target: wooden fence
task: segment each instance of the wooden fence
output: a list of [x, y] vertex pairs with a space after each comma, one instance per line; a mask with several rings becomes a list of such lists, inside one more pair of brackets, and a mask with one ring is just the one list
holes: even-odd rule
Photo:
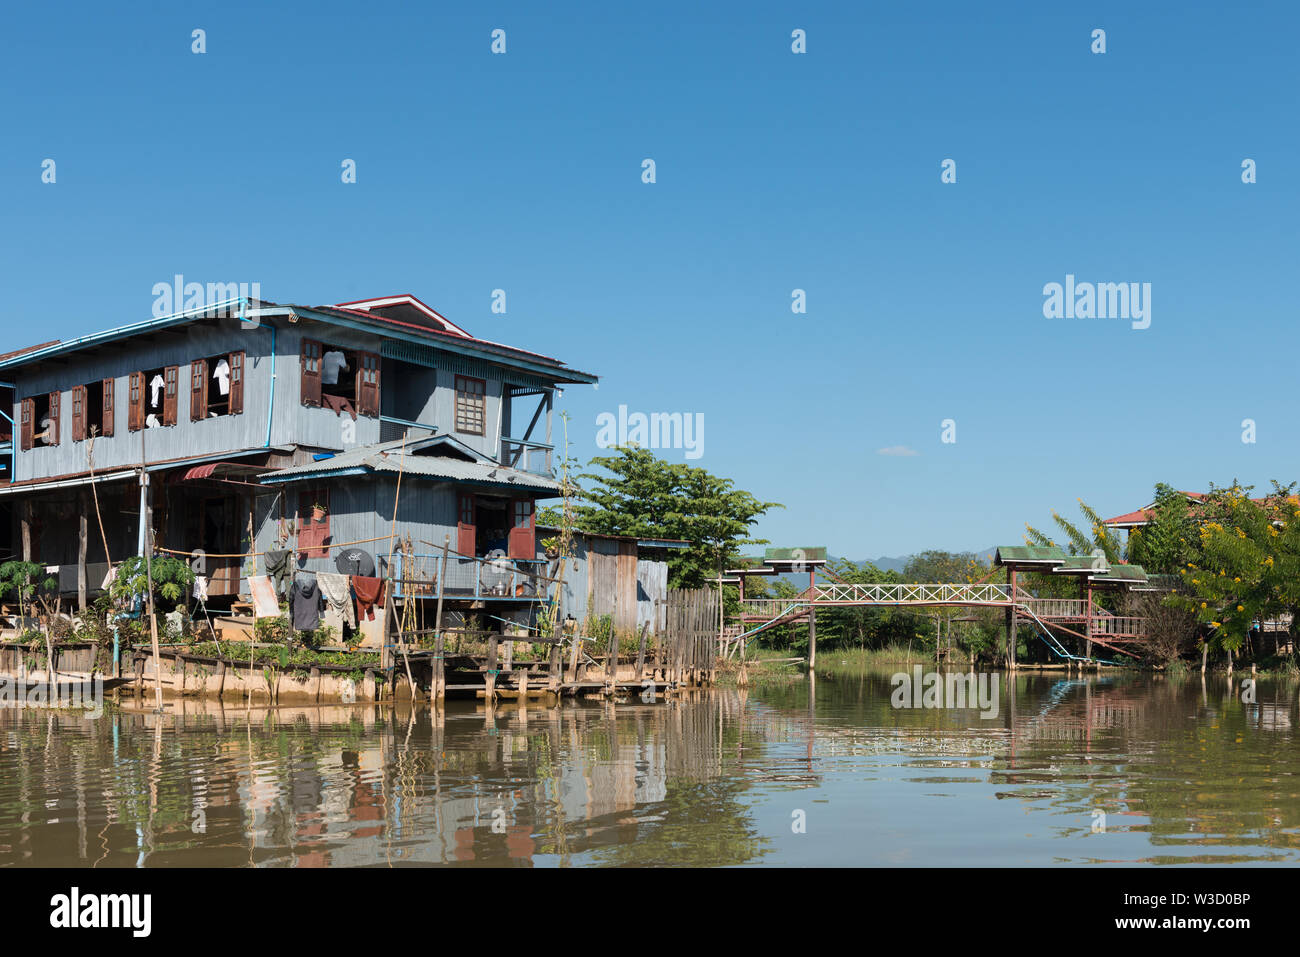
[[682, 684], [697, 684], [714, 679], [718, 652], [719, 612], [717, 591], [705, 589], [672, 589], [667, 592], [664, 636], [660, 651], [668, 679]]

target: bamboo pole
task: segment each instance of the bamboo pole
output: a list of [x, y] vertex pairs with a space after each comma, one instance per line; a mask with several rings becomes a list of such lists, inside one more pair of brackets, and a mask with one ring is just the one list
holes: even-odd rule
[[158, 713], [163, 712], [161, 666], [153, 590], [151, 559], [153, 547], [153, 534], [151, 518], [151, 496], [148, 490], [149, 486], [148, 475], [146, 471], [145, 432], [141, 429], [141, 454], [140, 481], [142, 489], [140, 512], [140, 521], [144, 527], [145, 553], [144, 557], [146, 569], [148, 611], [155, 673], [155, 694]]
[[438, 580], [438, 590], [435, 626], [435, 656], [433, 669], [435, 686], [434, 693], [435, 700], [443, 700], [445, 696], [445, 641], [442, 629], [444, 597], [450, 535], [445, 535], [443, 552]]

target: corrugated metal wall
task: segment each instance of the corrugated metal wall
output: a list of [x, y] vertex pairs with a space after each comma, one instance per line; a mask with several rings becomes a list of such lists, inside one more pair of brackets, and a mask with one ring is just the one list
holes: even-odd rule
[[[257, 328], [243, 329], [237, 319], [204, 321], [124, 342], [125, 348], [89, 350], [66, 357], [67, 363], [15, 369], [15, 421], [19, 420], [21, 399], [58, 390], [61, 394], [60, 443], [55, 446], [41, 446], [15, 454], [15, 481], [85, 472], [87, 443], [71, 440], [72, 387], [112, 377], [115, 381], [114, 402], [115, 435], [94, 441], [95, 468], [100, 470], [139, 465], [142, 433], [127, 430], [130, 373], [179, 365], [178, 425], [144, 430], [148, 462], [155, 462], [258, 448], [265, 444], [270, 417], [270, 445], [338, 450], [381, 441], [381, 421], [372, 417], [339, 415], [328, 409], [301, 405], [300, 351], [304, 337], [351, 349], [380, 352], [383, 340], [373, 334], [305, 320], [295, 323], [267, 318]], [[500, 450], [503, 379], [512, 380], [509, 370], [471, 358], [431, 349], [429, 356], [442, 363], [435, 369], [413, 369], [404, 384], [390, 363], [380, 387], [383, 413], [427, 423], [496, 459]], [[193, 360], [239, 350], [245, 351], [244, 412], [195, 422], [190, 420], [189, 364]], [[457, 373], [486, 380], [485, 436], [454, 433], [454, 392]], [[271, 405], [271, 327], [276, 329], [273, 415]], [[428, 394], [427, 399], [396, 392], [403, 387]]]

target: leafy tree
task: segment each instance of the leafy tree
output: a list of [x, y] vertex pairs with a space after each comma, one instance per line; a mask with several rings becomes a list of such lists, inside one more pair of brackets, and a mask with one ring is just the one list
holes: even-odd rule
[[154, 557], [147, 572], [144, 558], [136, 556], [127, 559], [118, 566], [116, 574], [110, 586], [110, 595], [117, 600], [130, 598], [136, 595], [145, 595], [148, 589], [148, 572], [152, 575], [155, 599], [163, 599], [173, 607], [184, 601], [191, 591], [195, 578], [194, 573], [187, 562], [171, 557]]
[[617, 455], [593, 458], [589, 464], [606, 470], [602, 473], [585, 473], [579, 477], [591, 483], [574, 508], [577, 529], [587, 532], [648, 538], [674, 538], [690, 540], [689, 547], [668, 553], [669, 587], [699, 587], [739, 559], [742, 547], [767, 543], [764, 539], [752, 538], [749, 532], [760, 516], [780, 504], [760, 501], [748, 492], [735, 488], [732, 480], [718, 477], [701, 468], [666, 462], [644, 448], [620, 448]]
[[57, 579], [46, 575], [44, 566], [38, 563], [16, 560], [12, 560], [0, 564], [0, 595], [13, 596], [19, 604], [20, 614], [23, 618], [28, 617], [28, 608], [31, 600], [41, 592], [51, 593], [57, 589]]
[[[1062, 546], [1067, 553], [1079, 555], [1090, 555], [1097, 549], [1101, 550], [1109, 563], [1118, 563], [1122, 560], [1123, 548], [1117, 536], [1106, 528], [1100, 515], [1079, 498], [1078, 503], [1081, 512], [1089, 523], [1090, 532], [1086, 532], [1053, 509], [1053, 520], [1065, 535], [1066, 544]], [[1052, 546], [1058, 544], [1044, 533], [1032, 526], [1026, 525], [1026, 541], [1031, 545]]]
[[1295, 613], [1300, 606], [1300, 500], [1294, 492], [1295, 484], [1283, 487], [1274, 481], [1274, 491], [1259, 502], [1250, 498], [1251, 487], [1234, 482], [1230, 487], [1212, 489], [1196, 512], [1199, 520], [1199, 556], [1178, 571], [1191, 596], [1176, 596], [1171, 600], [1191, 609], [1199, 621], [1210, 628], [1209, 647], [1232, 652], [1242, 649], [1253, 622]]
[[972, 552], [950, 552], [939, 550], [927, 550], [909, 557], [901, 576], [903, 581], [922, 583], [967, 583], [985, 578], [990, 569], [987, 562], [981, 557]]
[[1186, 496], [1165, 483], [1158, 483], [1155, 487], [1154, 505], [1150, 520], [1146, 526], [1134, 529], [1129, 538], [1128, 560], [1142, 566], [1150, 573], [1175, 574], [1198, 554], [1198, 529]]

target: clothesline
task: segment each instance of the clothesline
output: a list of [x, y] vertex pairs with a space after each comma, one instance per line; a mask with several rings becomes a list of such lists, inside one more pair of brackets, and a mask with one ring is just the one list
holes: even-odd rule
[[[267, 552], [252, 551], [248, 552], [218, 554], [204, 552], [205, 558], [243, 558], [258, 557], [268, 554], [272, 551], [303, 551], [316, 550], [320, 548], [346, 548], [358, 545], [390, 540], [395, 536], [391, 534], [374, 538], [344, 543], [330, 543], [322, 545], [305, 546], [301, 549], [285, 548], [272, 549]], [[180, 555], [193, 555], [196, 550], [188, 550], [167, 548], [156, 546], [157, 551]]]

